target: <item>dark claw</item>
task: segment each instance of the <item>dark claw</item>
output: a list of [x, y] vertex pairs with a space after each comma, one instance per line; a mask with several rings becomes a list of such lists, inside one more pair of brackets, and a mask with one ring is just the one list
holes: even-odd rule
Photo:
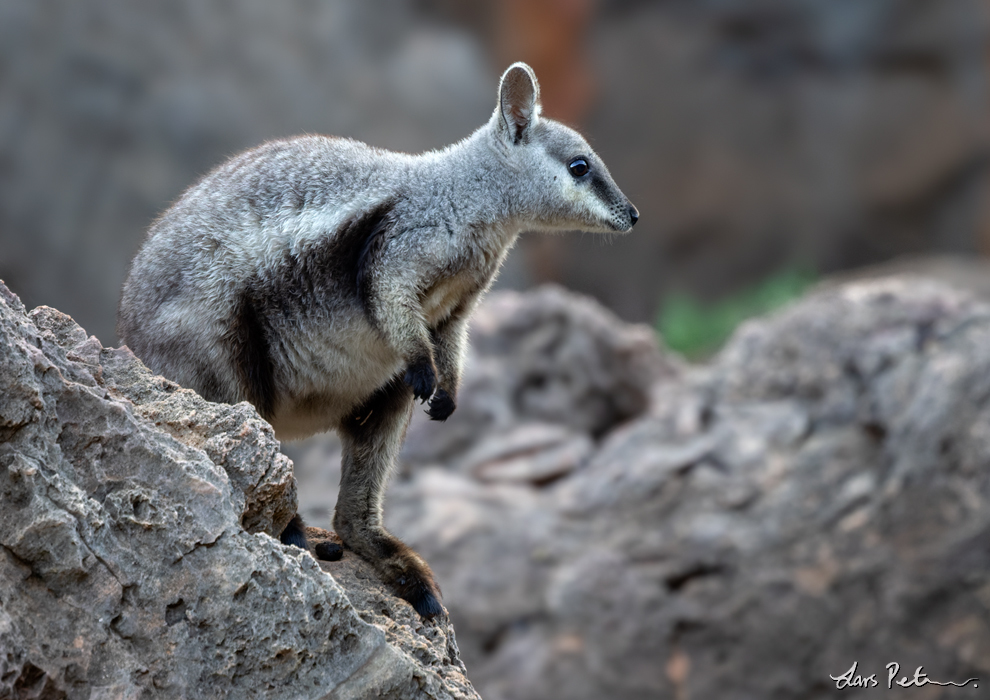
[[454, 412], [456, 405], [454, 398], [441, 388], [437, 390], [430, 402], [428, 411], [427, 412], [431, 420], [444, 421]]
[[414, 397], [420, 399], [423, 403], [433, 394], [436, 384], [436, 375], [432, 365], [428, 360], [423, 360], [412, 364], [408, 367], [404, 377], [404, 382], [412, 388]]
[[343, 554], [343, 549], [341, 545], [333, 542], [324, 541], [316, 544], [314, 548], [315, 553], [318, 559], [325, 561], [337, 561], [341, 559]]

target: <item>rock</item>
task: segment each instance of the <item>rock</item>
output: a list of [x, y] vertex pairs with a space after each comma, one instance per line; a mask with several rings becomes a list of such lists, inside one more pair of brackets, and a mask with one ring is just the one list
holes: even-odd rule
[[860, 268], [848, 272], [831, 275], [818, 284], [823, 287], [839, 285], [854, 281], [903, 275], [939, 280], [949, 286], [964, 290], [984, 300], [990, 300], [990, 261], [983, 257], [966, 257], [954, 255], [904, 256], [882, 264]]
[[[891, 661], [909, 678], [918, 665], [934, 680], [959, 682], [990, 675], [990, 351], [990, 305], [970, 293], [919, 277], [897, 276], [828, 286], [772, 316], [746, 323], [710, 365], [691, 367], [662, 353], [645, 328], [627, 327], [596, 305], [554, 289], [495, 298], [477, 313], [474, 348], [457, 411], [447, 426], [413, 426], [403, 476], [393, 484], [385, 512], [391, 528], [424, 555], [439, 577], [459, 641], [445, 618], [427, 624], [380, 586], [369, 566], [346, 551], [337, 562], [320, 562], [271, 538], [296, 508], [291, 469], [266, 426], [249, 407], [214, 405], [149, 373], [126, 350], [103, 348], [61, 313], [41, 308], [29, 314], [4, 287], [0, 297], [0, 697], [431, 697], [475, 698], [460, 657], [487, 698], [826, 697], [850, 667], [885, 682]], [[927, 688], [933, 698], [977, 698], [982, 688]], [[312, 543], [333, 548], [334, 536], [311, 528]], [[312, 454], [335, 454], [328, 440]]]
[[248, 404], [216, 405], [149, 372], [127, 349], [104, 348], [67, 316], [42, 307], [28, 315], [18, 299], [0, 283], [0, 698], [68, 699], [98, 697], [232, 698], [478, 698], [465, 676], [448, 618], [423, 623], [409, 605], [385, 592], [368, 565], [348, 553], [338, 563], [318, 562], [308, 554], [272, 539], [297, 509], [291, 462], [282, 454], [270, 428]]
[[482, 481], [493, 482], [528, 482], [539, 486], [566, 475], [582, 464], [591, 453], [593, 445], [591, 438], [586, 435], [552, 424], [537, 423], [518, 427], [507, 434], [484, 438], [463, 458], [464, 468]]
[[[990, 676], [990, 305], [971, 294], [920, 277], [896, 276], [828, 287], [767, 318], [747, 322], [711, 364], [653, 375], [644, 411], [595, 435], [587, 416], [548, 411], [540, 401], [515, 403], [542, 420], [536, 432], [586, 435], [592, 446], [579, 463], [547, 483], [531, 478], [492, 480], [483, 468], [418, 467], [393, 485], [386, 511], [390, 527], [425, 556], [438, 576], [472, 678], [487, 699], [827, 697], [836, 689], [833, 679], [852, 667], [885, 685], [890, 661], [908, 678], [919, 665], [932, 680], [957, 682]], [[544, 367], [562, 377], [568, 372], [554, 342], [536, 343], [538, 325], [530, 333], [506, 334], [497, 352], [484, 336], [465, 386], [467, 405], [505, 406], [506, 389], [491, 377], [518, 377], [524, 367]], [[455, 450], [450, 443], [435, 442], [437, 464], [454, 454], [454, 463], [488, 449], [492, 425], [524, 425], [526, 420], [468, 412], [476, 439]], [[514, 455], [509, 440], [525, 441], [510, 430], [504, 442], [512, 474], [539, 473], [541, 450], [560, 443], [533, 438], [531, 456]], [[548, 294], [514, 298], [512, 314], [479, 310], [482, 329], [486, 318], [521, 319], [544, 315]], [[985, 690], [970, 683], [965, 689], [928, 686], [931, 697], [974, 698]], [[581, 306], [554, 292], [562, 317]], [[430, 456], [421, 448], [416, 458], [428, 465]], [[469, 421], [457, 429], [471, 435]]]

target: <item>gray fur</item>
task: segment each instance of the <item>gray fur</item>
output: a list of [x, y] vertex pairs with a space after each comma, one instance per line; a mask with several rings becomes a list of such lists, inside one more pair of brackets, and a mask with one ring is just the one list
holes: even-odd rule
[[[606, 167], [576, 131], [540, 116], [539, 88], [531, 68], [517, 62], [502, 76], [497, 107], [489, 122], [462, 141], [443, 150], [414, 155], [383, 151], [349, 139], [309, 136], [271, 142], [232, 158], [195, 184], [153, 224], [124, 285], [118, 316], [119, 337], [153, 369], [217, 402], [251, 401], [273, 425], [279, 439], [295, 439], [331, 429], [342, 433], [345, 449], [342, 483], [334, 524], [345, 544], [373, 562], [402, 596], [409, 574], [434, 593], [433, 577], [421, 559], [385, 531], [381, 523], [381, 497], [407, 424], [413, 397], [431, 399], [430, 416], [442, 420], [453, 410], [463, 360], [467, 321], [521, 230], [627, 232], [639, 215], [611, 179]], [[592, 171], [578, 179], [569, 172], [568, 163], [577, 155], [585, 158]], [[386, 411], [372, 420], [361, 412]]]

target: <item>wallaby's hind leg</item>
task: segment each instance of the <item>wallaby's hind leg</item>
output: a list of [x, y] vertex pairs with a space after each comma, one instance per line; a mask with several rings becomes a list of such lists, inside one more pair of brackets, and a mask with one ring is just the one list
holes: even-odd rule
[[400, 375], [379, 390], [360, 408], [344, 420], [339, 430], [343, 445], [342, 475], [333, 526], [343, 543], [372, 564], [384, 581], [396, 594], [409, 602], [423, 618], [431, 618], [442, 611], [439, 599], [439, 591], [430, 568], [420, 556], [385, 529], [382, 520], [382, 502], [388, 479], [400, 449], [411, 414], [413, 392]]

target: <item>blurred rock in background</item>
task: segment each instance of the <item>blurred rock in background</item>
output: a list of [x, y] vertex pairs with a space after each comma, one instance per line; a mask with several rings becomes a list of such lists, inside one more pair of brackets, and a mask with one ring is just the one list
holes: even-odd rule
[[114, 310], [128, 264], [150, 222], [195, 179], [227, 156], [269, 138], [314, 131], [349, 136], [392, 149], [415, 151], [442, 146], [468, 134], [491, 114], [498, 74], [512, 60], [529, 60], [543, 81], [546, 111], [583, 129], [643, 215], [634, 234], [609, 241], [592, 235], [525, 239], [500, 279], [509, 288], [552, 280], [593, 295], [628, 320], [652, 320], [664, 295], [676, 290], [716, 299], [795, 261], [826, 273], [909, 253], [987, 251], [990, 223], [987, 213], [987, 7], [981, 0], [878, 0], [868, 3], [827, 0], [676, 0], [659, 4], [640, 0], [555, 0], [458, 3], [451, 0], [353, 0], [232, 3], [13, 0], [0, 4], [0, 276], [31, 306], [46, 302], [70, 314], [107, 343], [114, 342]]
[[916, 276], [895, 276], [826, 287], [771, 317], [746, 323], [709, 366], [684, 366], [643, 341], [643, 328], [627, 326], [586, 300], [549, 290], [492, 299], [477, 314], [478, 356], [471, 365], [446, 439], [435, 426], [413, 426], [405, 459], [417, 467], [393, 484], [385, 511], [389, 527], [425, 556], [438, 576], [470, 677], [487, 700], [693, 698], [832, 698], [837, 689], [831, 680], [857, 663], [863, 677], [876, 673], [880, 687], [857, 692], [886, 698], [886, 663], [897, 662], [907, 677], [920, 665], [934, 681], [983, 680], [964, 689], [930, 687], [931, 698], [978, 698], [990, 669], [990, 509], [990, 305], [967, 292]]
[[756, 1], [723, 2], [630, 3], [611, 7], [595, 36], [595, 66], [602, 76], [588, 127], [607, 162], [621, 169], [623, 184], [650, 224], [607, 252], [623, 286], [595, 272], [605, 255], [587, 236], [576, 244], [564, 284], [594, 293], [628, 318], [650, 319], [658, 295], [679, 288], [713, 299], [793, 262], [807, 263], [822, 273], [881, 260], [903, 253], [936, 250], [975, 252], [986, 185], [987, 76], [985, 2], [913, 2]]

